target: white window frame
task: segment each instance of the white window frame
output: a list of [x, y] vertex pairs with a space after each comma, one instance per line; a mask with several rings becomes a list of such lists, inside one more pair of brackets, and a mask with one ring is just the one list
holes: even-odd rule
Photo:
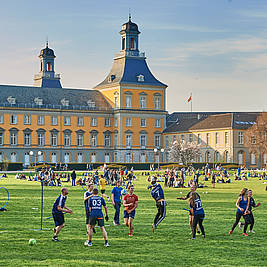
[[68, 146], [67, 147], [71, 146], [71, 133], [64, 133], [64, 146]]
[[78, 133], [77, 136], [77, 146], [83, 146], [84, 144], [84, 134], [80, 133]]
[[154, 146], [156, 147], [160, 147], [161, 144], [160, 139], [160, 135], [154, 135]]
[[126, 127], [132, 127], [132, 118], [130, 117], [126, 117]]
[[155, 119], [155, 128], [161, 128], [161, 119]]
[[238, 144], [244, 144], [244, 136], [243, 132], [238, 132]]
[[140, 137], [140, 144], [141, 148], [146, 148], [147, 142], [147, 135], [143, 134], [141, 134]]
[[142, 118], [141, 117], [140, 123], [140, 127], [146, 127], [147, 125], [147, 124], [146, 121], [147, 123], [146, 119]]
[[44, 125], [45, 120], [43, 115], [39, 115], [37, 118], [37, 124], [40, 125]]
[[18, 120], [17, 119], [17, 115], [15, 114], [11, 114], [10, 117], [10, 124], [14, 124], [12, 125], [17, 124]]
[[24, 125], [30, 125], [31, 123], [31, 115], [29, 114], [25, 114], [24, 117]]
[[106, 127], [110, 127], [111, 126], [111, 122], [110, 118], [105, 118], [104, 125]]
[[70, 126], [71, 124], [71, 117], [69, 116], [64, 116], [64, 125], [66, 126]]
[[58, 116], [51, 116], [51, 125], [55, 126], [58, 125]]
[[97, 125], [97, 118], [96, 117], [92, 117], [91, 120], [91, 126], [96, 127]]
[[45, 137], [43, 132], [37, 132], [37, 145], [40, 146], [44, 146], [45, 144]]
[[17, 145], [18, 140], [18, 136], [17, 132], [10, 132], [10, 145]]
[[154, 109], [159, 110], [161, 109], [161, 96], [159, 95], [155, 95], [154, 98]]
[[82, 117], [77, 117], [77, 126], [83, 126], [84, 124], [84, 118]]
[[132, 95], [127, 94], [126, 96], [125, 94], [125, 108], [132, 108]]
[[24, 134], [24, 145], [26, 146], [30, 146], [31, 144], [31, 133], [27, 132], [25, 133]]
[[58, 146], [58, 133], [54, 132], [52, 132], [51, 135], [51, 146], [56, 147], [54, 146]]
[[145, 109], [147, 106], [147, 96], [145, 95], [140, 95], [140, 107], [141, 109]]

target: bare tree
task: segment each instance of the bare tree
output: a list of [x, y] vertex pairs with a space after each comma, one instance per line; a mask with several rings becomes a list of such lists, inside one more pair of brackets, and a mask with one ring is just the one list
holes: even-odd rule
[[200, 152], [199, 144], [198, 146], [196, 143], [192, 142], [187, 143], [184, 141], [178, 142], [176, 140], [170, 148], [169, 154], [170, 156], [170, 160], [173, 162], [184, 163], [182, 164], [187, 165], [191, 162], [197, 159], [198, 156], [199, 158]]
[[259, 156], [258, 157], [258, 164], [259, 168], [263, 168], [263, 162], [264, 154], [267, 154], [267, 112], [262, 112], [257, 118], [256, 123], [246, 131], [245, 135], [246, 145], [249, 149], [250, 153], [254, 153]]

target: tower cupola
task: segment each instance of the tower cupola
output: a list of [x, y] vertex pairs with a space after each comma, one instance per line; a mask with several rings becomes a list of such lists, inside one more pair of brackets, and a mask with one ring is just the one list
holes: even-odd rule
[[40, 70], [39, 74], [35, 75], [34, 78], [34, 85], [40, 87], [60, 88], [62, 87], [60, 81], [60, 76], [59, 74], [55, 74], [55, 69], [54, 67], [55, 63], [55, 59], [56, 57], [53, 50], [52, 49], [48, 47], [48, 41], [45, 48], [40, 51], [40, 56], [39, 54], [40, 62]]
[[140, 33], [138, 29], [138, 25], [132, 22], [131, 20], [131, 16], [129, 14], [129, 20], [128, 22], [123, 24], [120, 32], [121, 36], [121, 52], [125, 51], [125, 54], [128, 54], [133, 56], [137, 56], [139, 55], [138, 42], [138, 36]]

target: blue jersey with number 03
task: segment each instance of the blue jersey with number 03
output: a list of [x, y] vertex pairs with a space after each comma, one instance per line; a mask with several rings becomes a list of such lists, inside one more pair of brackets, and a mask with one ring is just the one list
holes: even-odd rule
[[154, 186], [151, 192], [152, 197], [157, 201], [161, 199], [164, 199], [164, 193], [162, 188], [160, 184], [156, 184], [155, 188]]
[[[193, 208], [193, 215], [195, 215], [204, 214], [204, 210], [202, 206], [202, 204], [200, 198], [196, 198], [198, 199], [195, 199], [195, 204]], [[192, 208], [192, 206], [189, 207]]]
[[106, 206], [106, 204], [103, 198], [99, 196], [92, 196], [89, 201], [89, 206], [91, 209], [91, 211], [90, 216], [95, 217], [103, 218], [102, 207], [102, 206]]

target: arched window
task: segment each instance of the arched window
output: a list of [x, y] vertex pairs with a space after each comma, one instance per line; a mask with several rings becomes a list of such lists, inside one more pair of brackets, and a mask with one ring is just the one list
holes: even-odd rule
[[122, 38], [122, 50], [126, 49], [125, 48], [125, 38]]
[[243, 165], [244, 163], [244, 151], [239, 151], [238, 154], [238, 163], [239, 165]]
[[130, 49], [133, 50], [136, 48], [136, 43], [134, 38], [131, 38], [130, 41]]
[[210, 162], [211, 158], [211, 155], [209, 151], [207, 151], [205, 155], [205, 160], [206, 162]]
[[219, 162], [220, 158], [220, 155], [218, 151], [215, 151], [214, 156], [214, 158], [215, 162]]
[[256, 155], [253, 151], [250, 156], [251, 164], [252, 165], [256, 165]]
[[52, 66], [50, 62], [48, 62], [47, 65], [47, 71], [52, 71]]
[[225, 163], [229, 163], [229, 152], [227, 151], [225, 151], [225, 152], [224, 156], [225, 154], [224, 159]]

